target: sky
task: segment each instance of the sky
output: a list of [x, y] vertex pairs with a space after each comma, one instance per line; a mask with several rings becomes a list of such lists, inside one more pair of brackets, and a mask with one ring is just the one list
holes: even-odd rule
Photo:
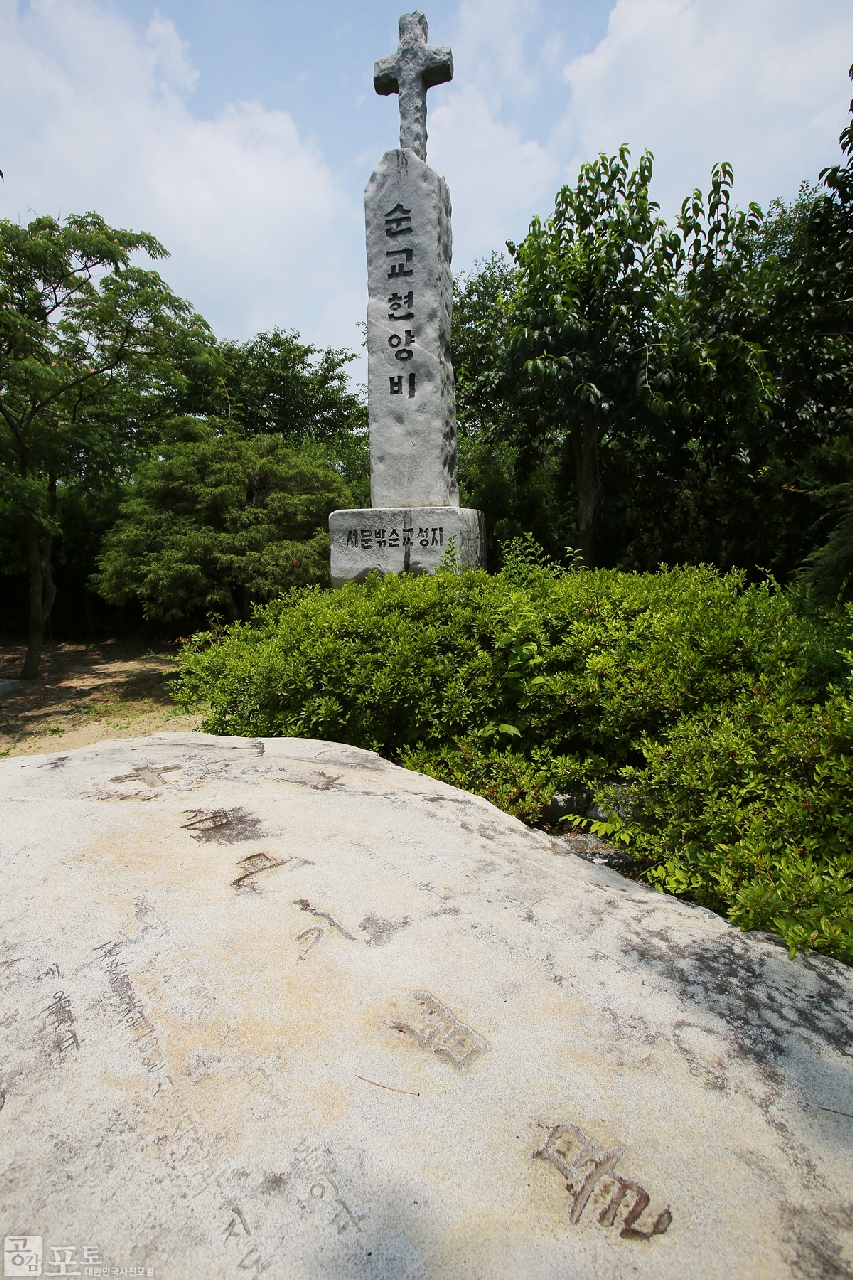
[[[273, 326], [295, 329], [316, 345], [359, 349], [367, 299], [362, 194], [372, 168], [399, 137], [397, 99], [376, 96], [372, 83], [373, 62], [397, 48], [398, 0], [104, 0], [0, 0], [0, 215], [16, 220], [96, 210], [112, 224], [152, 232], [172, 254], [159, 268], [174, 290], [191, 300], [221, 338], [242, 340]], [[706, 187], [713, 162], [732, 162], [738, 204], [795, 198], [799, 185], [839, 158], [838, 135], [848, 122], [853, 56], [853, 4], [848, 0], [430, 0], [430, 42], [453, 47], [455, 80], [429, 91], [428, 162], [448, 179], [453, 203], [454, 268], [467, 269], [509, 240], [522, 238], [533, 215], [548, 216], [558, 187], [576, 179], [580, 164], [627, 141], [636, 157], [648, 146], [656, 155], [653, 194], [669, 218], [695, 186]]]

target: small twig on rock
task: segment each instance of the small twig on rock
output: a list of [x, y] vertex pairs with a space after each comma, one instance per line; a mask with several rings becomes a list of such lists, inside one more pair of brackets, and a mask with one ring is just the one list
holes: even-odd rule
[[409, 1095], [410, 1096], [420, 1096], [421, 1093], [400, 1089], [377, 1082], [361, 1076], [357, 1074], [357, 1078], [367, 1083], [392, 1091]]

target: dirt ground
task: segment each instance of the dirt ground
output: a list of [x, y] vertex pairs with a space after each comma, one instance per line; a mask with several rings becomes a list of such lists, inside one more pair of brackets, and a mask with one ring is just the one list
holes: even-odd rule
[[[149, 649], [144, 644], [125, 641], [110, 641], [93, 645], [46, 644], [38, 679], [22, 682], [20, 690], [0, 696], [0, 757], [69, 750], [110, 738], [129, 738], [160, 731], [197, 730], [201, 727], [202, 714], [185, 715], [172, 702], [165, 686], [177, 670], [176, 647]], [[0, 648], [0, 679], [19, 678], [24, 657], [24, 647]]]

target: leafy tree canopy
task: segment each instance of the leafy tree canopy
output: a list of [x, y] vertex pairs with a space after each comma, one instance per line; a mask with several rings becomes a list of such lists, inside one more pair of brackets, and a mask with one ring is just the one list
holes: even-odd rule
[[332, 440], [345, 431], [362, 429], [365, 420], [363, 400], [348, 389], [347, 366], [355, 357], [352, 353], [331, 348], [322, 351], [301, 341], [297, 333], [275, 329], [268, 333], [261, 333], [245, 343], [222, 342], [220, 349], [223, 365], [220, 381], [221, 403], [220, 415], [237, 421], [245, 435], [278, 434], [294, 442], [306, 439]]
[[351, 352], [330, 348], [322, 350], [301, 341], [298, 333], [274, 329], [242, 343], [224, 342], [217, 346], [215, 377], [211, 378], [207, 369], [196, 400], [186, 400], [184, 411], [203, 414], [227, 422], [228, 430], [250, 437], [266, 434], [278, 435], [295, 446], [309, 440], [321, 444], [331, 464], [352, 488], [355, 502], [369, 506], [369, 459], [366, 401], [363, 392], [350, 390], [346, 368], [355, 357]]
[[140, 437], [142, 400], [174, 384], [173, 347], [208, 349], [213, 338], [203, 320], [171, 292], [156, 272], [131, 265], [131, 255], [140, 249], [156, 260], [166, 252], [152, 236], [109, 227], [100, 216], [92, 213], [59, 221], [42, 216], [25, 227], [0, 219], [0, 505], [25, 549], [30, 581], [29, 645], [23, 673], [29, 679], [37, 674], [44, 627], [55, 597], [51, 561], [53, 540], [58, 531], [58, 486], [129, 468], [130, 457], [145, 443]]
[[504, 385], [515, 407], [515, 429], [523, 446], [533, 444], [547, 432], [572, 462], [578, 506], [577, 534], [588, 564], [594, 560], [594, 522], [600, 487], [599, 450], [606, 432], [613, 430], [647, 392], [650, 351], [657, 340], [656, 315], [659, 301], [675, 271], [681, 242], [667, 229], [648, 193], [652, 172], [652, 154], [645, 152], [637, 168], [631, 171], [627, 146], [615, 157], [602, 156], [582, 168], [576, 187], [564, 186], [557, 194], [553, 215], [544, 223], [535, 217], [523, 242], [507, 244], [518, 270], [510, 311]]
[[524, 242], [509, 245], [513, 263], [494, 257], [457, 283], [453, 341], [458, 383], [461, 476], [465, 494], [486, 509], [488, 525], [506, 538], [528, 529], [558, 557], [568, 544], [583, 547], [586, 560], [648, 570], [660, 563], [708, 562], [786, 577], [823, 541], [806, 572], [836, 592], [853, 570], [853, 432], [853, 365], [851, 361], [851, 132], [840, 138], [846, 162], [823, 172], [820, 187], [804, 187], [794, 206], [775, 201], [765, 217], [755, 204], [739, 211], [732, 202], [732, 167], [715, 165], [707, 195], [697, 190], [685, 201], [673, 228], [666, 227], [648, 193], [653, 161], [648, 153], [632, 171], [627, 148], [583, 168], [576, 185], [561, 189], [549, 220], [534, 220]]
[[329, 580], [329, 541], [326, 526], [329, 511], [349, 504], [347, 487], [317, 444], [294, 445], [279, 435], [240, 436], [225, 421], [184, 419], [173, 424], [173, 439], [140, 467], [118, 520], [106, 537], [95, 582], [100, 594], [117, 605], [136, 595], [142, 602], [145, 617], [168, 620], [202, 619], [213, 613], [232, 619], [250, 616], [253, 602], [269, 600], [285, 588]]

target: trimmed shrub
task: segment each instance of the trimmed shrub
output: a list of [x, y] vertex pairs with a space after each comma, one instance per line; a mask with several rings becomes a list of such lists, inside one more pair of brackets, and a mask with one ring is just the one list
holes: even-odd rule
[[[556, 790], [589, 790], [609, 818], [592, 826], [631, 848], [636, 874], [655, 885], [717, 909], [745, 927], [773, 928], [793, 947], [814, 946], [849, 959], [851, 865], [846, 862], [853, 808], [842, 787], [850, 746], [849, 704], [836, 687], [847, 677], [843, 649], [851, 631], [849, 616], [815, 609], [802, 592], [782, 591], [772, 582], [747, 587], [740, 573], [722, 575], [706, 567], [670, 570], [651, 575], [560, 570], [531, 554], [515, 554], [501, 574], [444, 572], [432, 577], [376, 577], [338, 591], [296, 590], [257, 611], [253, 622], [197, 636], [184, 648], [176, 695], [184, 705], [207, 704], [205, 728], [216, 733], [324, 738], [358, 745], [482, 795], [531, 824], [540, 822]], [[615, 811], [613, 785], [620, 786], [620, 818]]]
[[597, 830], [623, 841], [631, 849], [639, 872], [649, 883], [720, 912], [746, 929], [762, 928], [778, 933], [792, 950], [814, 947], [853, 964], [853, 804], [850, 793], [853, 764], [853, 703], [835, 692], [822, 705], [804, 706], [770, 698], [762, 688], [750, 702], [683, 719], [657, 741], [646, 737], [641, 744], [646, 765], [621, 770], [634, 801], [621, 819], [604, 787], [597, 802], [610, 810], [607, 821], [595, 824]]

